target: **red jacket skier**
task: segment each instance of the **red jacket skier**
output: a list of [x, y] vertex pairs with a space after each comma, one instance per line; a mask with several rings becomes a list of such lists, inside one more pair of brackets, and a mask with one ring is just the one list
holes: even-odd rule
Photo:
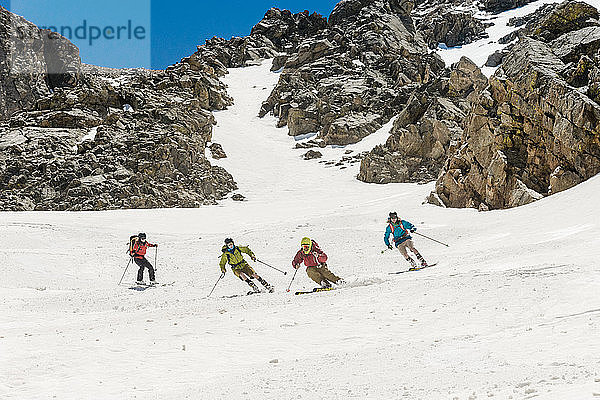
[[135, 263], [139, 266], [136, 283], [143, 284], [143, 276], [144, 268], [147, 268], [149, 272], [150, 284], [155, 284], [155, 272], [154, 268], [149, 261], [145, 258], [146, 252], [149, 247], [157, 247], [158, 245], [146, 241], [146, 233], [139, 233], [137, 237], [132, 242], [130, 246], [130, 254], [134, 259]]
[[328, 270], [326, 262], [328, 258], [326, 254], [322, 251], [317, 243], [306, 236], [301, 242], [301, 248], [295, 256], [292, 262], [293, 268], [298, 269], [302, 263], [307, 267], [306, 272], [309, 277], [323, 288], [331, 288], [331, 282], [338, 284], [343, 283], [343, 280]]

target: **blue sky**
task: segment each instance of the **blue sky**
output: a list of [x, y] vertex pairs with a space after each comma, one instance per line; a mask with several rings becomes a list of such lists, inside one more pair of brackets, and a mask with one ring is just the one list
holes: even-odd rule
[[[306, 9], [328, 16], [339, 0], [262, 0], [195, 1], [173, 0], [109, 0], [76, 2], [72, 0], [0, 0], [0, 4], [40, 26], [52, 26], [71, 34], [71, 40], [80, 47], [82, 60], [88, 63], [113, 67], [149, 67], [161, 69], [193, 53], [197, 45], [214, 36], [228, 38], [248, 35], [251, 29], [264, 15], [269, 8], [274, 7], [299, 12]], [[75, 37], [76, 28], [79, 35]]]

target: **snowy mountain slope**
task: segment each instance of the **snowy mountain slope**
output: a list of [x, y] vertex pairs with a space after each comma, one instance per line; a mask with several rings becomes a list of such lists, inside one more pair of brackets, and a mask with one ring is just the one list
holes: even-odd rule
[[[482, 213], [469, 209], [445, 209], [421, 204], [433, 185], [394, 184], [370, 185], [356, 181], [357, 164], [342, 170], [299, 158], [306, 150], [292, 149], [294, 140], [275, 127], [274, 119], [256, 117], [261, 101], [278, 79], [267, 64], [232, 71], [225, 79], [236, 105], [218, 114], [213, 140], [222, 144], [229, 158], [215, 162], [233, 174], [248, 202], [224, 201], [219, 206], [196, 209], [131, 210], [89, 213], [1, 213], [0, 218], [0, 397], [10, 399], [215, 399], [288, 398], [311, 399], [454, 399], [482, 398], [593, 399], [600, 393], [599, 292], [600, 222], [597, 215], [600, 177], [595, 177], [574, 188], [520, 208]], [[330, 257], [330, 269], [347, 280], [349, 286], [333, 292], [296, 296], [284, 292], [293, 272], [289, 264], [303, 236], [315, 238]], [[290, 272], [286, 276], [257, 263], [256, 270], [277, 288], [277, 293], [227, 299], [220, 296], [246, 292], [247, 287], [229, 272], [210, 298], [205, 298], [219, 276], [218, 259], [223, 239], [230, 236], [239, 244], [249, 244], [260, 259]], [[440, 261], [437, 267], [413, 273], [389, 275], [408, 267], [397, 252], [382, 253], [386, 214], [393, 210], [419, 227], [419, 232], [451, 244], [449, 249], [416, 235], [415, 244], [428, 261]], [[176, 285], [137, 291], [116, 285], [128, 260], [125, 252], [128, 236], [139, 231], [147, 231], [150, 242], [159, 242], [157, 279]], [[362, 150], [363, 142], [350, 147], [322, 149], [326, 159], [338, 159], [348, 149]], [[297, 289], [314, 287], [302, 268], [292, 287]], [[125, 281], [134, 280], [134, 268], [129, 268]]]

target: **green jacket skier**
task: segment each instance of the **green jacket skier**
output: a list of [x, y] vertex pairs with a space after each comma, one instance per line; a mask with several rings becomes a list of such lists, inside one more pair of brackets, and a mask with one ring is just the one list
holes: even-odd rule
[[233, 239], [229, 238], [225, 238], [225, 244], [222, 248], [222, 254], [219, 265], [223, 276], [226, 274], [226, 263], [230, 265], [235, 276], [249, 285], [255, 293], [260, 291], [256, 284], [251, 280], [255, 278], [270, 292], [274, 292], [274, 287], [268, 283], [254, 271], [254, 270], [245, 260], [242, 253], [249, 255], [253, 262], [257, 260], [254, 254], [248, 246], [235, 246]]

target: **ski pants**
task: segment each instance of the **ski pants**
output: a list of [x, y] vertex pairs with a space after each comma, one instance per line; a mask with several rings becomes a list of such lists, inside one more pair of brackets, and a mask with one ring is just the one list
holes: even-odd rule
[[240, 278], [240, 273], [244, 273], [248, 278], [252, 277], [255, 273], [254, 269], [248, 264], [244, 262], [239, 266], [235, 268], [232, 267], [232, 271], [235, 276], [239, 278]]
[[396, 244], [396, 246], [408, 262], [414, 267], [416, 264], [412, 258], [408, 254], [407, 249], [411, 250], [415, 255], [419, 261], [422, 265], [426, 265], [425, 261], [419, 252], [415, 248], [411, 239], [407, 239], [401, 243]]
[[143, 279], [144, 268], [148, 268], [150, 281], [155, 281], [155, 271], [153, 267], [148, 260], [144, 257], [140, 258], [134, 258], [134, 262], [139, 266], [139, 269], [137, 275], [137, 281], [142, 281]]
[[325, 280], [335, 283], [342, 278], [337, 276], [328, 270], [326, 263], [322, 263], [319, 267], [307, 267], [306, 271], [308, 276], [315, 282], [320, 285], [322, 281]]

